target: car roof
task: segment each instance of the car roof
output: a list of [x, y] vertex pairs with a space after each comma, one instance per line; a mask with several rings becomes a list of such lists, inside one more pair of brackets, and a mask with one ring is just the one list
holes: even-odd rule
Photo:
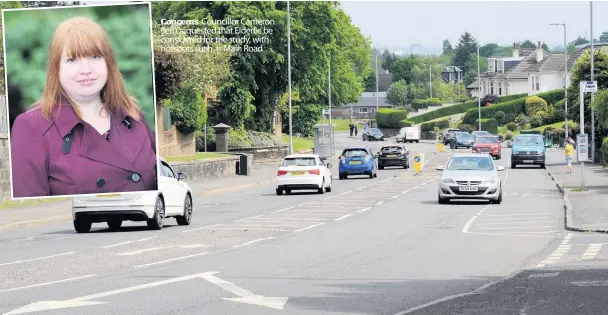
[[369, 147], [367, 146], [348, 146], [344, 148], [344, 150], [351, 149], [369, 149]]
[[[455, 153], [457, 154], [453, 154], [451, 158], [458, 157], [475, 157], [484, 156], [484, 154], [474, 153]], [[485, 154], [485, 156], [490, 157], [489, 154]]]
[[382, 145], [382, 148], [389, 147], [397, 146], [401, 147], [402, 146], [401, 144], [393, 143], [392, 144], [388, 144]]
[[319, 156], [317, 154], [313, 154], [307, 153], [309, 154], [294, 154], [285, 156], [285, 159], [290, 158], [314, 158]]

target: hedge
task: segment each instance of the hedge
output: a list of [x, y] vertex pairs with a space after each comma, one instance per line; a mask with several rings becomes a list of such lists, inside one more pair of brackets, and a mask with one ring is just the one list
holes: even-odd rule
[[405, 119], [399, 122], [400, 128], [405, 127], [407, 127], [415, 125], [415, 123], [409, 120]]
[[608, 137], [605, 137], [602, 142], [600, 152], [600, 160], [602, 164], [603, 165], [608, 166]]
[[[486, 119], [481, 118], [481, 126], [482, 130], [488, 131], [492, 134], [498, 134], [498, 124], [497, 120], [492, 118]], [[479, 126], [479, 120], [475, 120], [475, 126]]]
[[[525, 113], [525, 104], [527, 97], [522, 97], [517, 99], [502, 103], [493, 105], [489, 107], [485, 107], [481, 108], [481, 118], [494, 118], [497, 112], [501, 111], [505, 113], [505, 121], [513, 121], [517, 115]], [[541, 98], [549, 104], [553, 104], [564, 98], [565, 90], [563, 89], [537, 94], [536, 96]], [[463, 119], [463, 123], [467, 123], [471, 124], [478, 119], [478, 108], [472, 108], [467, 111]]]
[[402, 110], [388, 109], [384, 108], [377, 111], [375, 116], [377, 124], [379, 128], [400, 128], [400, 122], [406, 119], [408, 113], [406, 110]]
[[450, 124], [449, 119], [442, 119], [444, 120], [440, 120], [424, 123], [421, 124], [421, 131], [425, 132], [426, 131], [434, 131], [434, 127], [437, 127], [441, 129], [449, 128]]
[[[478, 100], [471, 101], [441, 108], [436, 110], [420, 115], [413, 117], [409, 119], [415, 123], [420, 123], [432, 120], [443, 117], [467, 112], [467, 110], [478, 107]], [[498, 98], [497, 103], [502, 103], [528, 96], [525, 94], [515, 94], [517, 95], [504, 96]]]
[[412, 101], [412, 108], [417, 109], [425, 109], [429, 107], [430, 106], [441, 106], [442, 104], [441, 100], [438, 98], [429, 98], [425, 99], [417, 99]]
[[543, 133], [539, 130], [529, 129], [531, 130], [524, 130], [520, 131], [520, 134], [536, 134], [540, 135]]

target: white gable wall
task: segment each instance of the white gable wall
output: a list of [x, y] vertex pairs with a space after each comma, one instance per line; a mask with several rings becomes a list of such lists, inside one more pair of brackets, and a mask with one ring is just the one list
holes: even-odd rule
[[[563, 79], [563, 72], [551, 72], [549, 73], [530, 73], [528, 80], [528, 84], [529, 86], [528, 91], [528, 95], [532, 95], [558, 89], [562, 89], [564, 84]], [[535, 83], [533, 89], [533, 83], [538, 79], [538, 90]]]

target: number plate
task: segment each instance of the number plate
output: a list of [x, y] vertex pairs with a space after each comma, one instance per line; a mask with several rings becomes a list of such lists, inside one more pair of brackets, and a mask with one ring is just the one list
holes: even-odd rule
[[361, 161], [350, 161], [349, 164], [361, 164]]
[[525, 160], [522, 162], [527, 163], [532, 163], [535, 161], [531, 160]]
[[307, 173], [306, 172], [300, 171], [296, 172], [291, 172], [291, 175], [298, 176], [303, 176]]
[[104, 198], [105, 197], [119, 197], [122, 195], [120, 194], [99, 194], [101, 195], [96, 195], [96, 197]]
[[478, 187], [459, 187], [459, 191], [478, 191]]
[[388, 157], [393, 158], [397, 156], [398, 155], [388, 155]]

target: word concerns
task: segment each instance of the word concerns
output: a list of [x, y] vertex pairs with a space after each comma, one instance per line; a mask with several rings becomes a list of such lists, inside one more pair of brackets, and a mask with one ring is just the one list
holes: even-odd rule
[[162, 37], [160, 40], [161, 46], [161, 50], [169, 52], [185, 53], [200, 52], [264, 52], [264, 44], [271, 44], [270, 36], [273, 32], [272, 28], [266, 26], [272, 26], [276, 23], [274, 20], [252, 19], [247, 19], [243, 18], [239, 19], [227, 18], [223, 20], [215, 20], [206, 18], [201, 20], [174, 20], [164, 19], [160, 20]]

